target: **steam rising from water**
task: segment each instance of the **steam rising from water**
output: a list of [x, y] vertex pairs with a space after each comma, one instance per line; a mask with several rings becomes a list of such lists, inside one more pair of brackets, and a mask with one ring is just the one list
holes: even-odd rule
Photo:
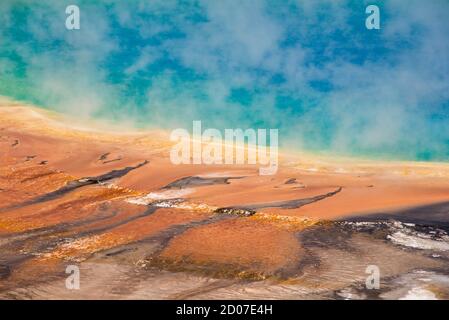
[[447, 160], [449, 156], [449, 44], [447, 40], [449, 22], [445, 14], [449, 8], [449, 2], [442, 0], [433, 0], [429, 2], [390, 0], [381, 5], [381, 30], [366, 30], [365, 23], [367, 1], [224, 1], [77, 1], [81, 11], [81, 30], [69, 31], [65, 29], [65, 3], [58, 1], [3, 0], [0, 4], [0, 93], [79, 116], [108, 118], [132, 123], [136, 126], [153, 126], [166, 128], [189, 127], [193, 120], [202, 120], [205, 125], [222, 129], [227, 127], [280, 128], [280, 144], [291, 147], [363, 155], [429, 160]]

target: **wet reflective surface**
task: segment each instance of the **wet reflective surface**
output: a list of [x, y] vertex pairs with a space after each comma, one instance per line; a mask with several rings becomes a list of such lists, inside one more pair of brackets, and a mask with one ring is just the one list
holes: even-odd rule
[[[84, 132], [53, 124], [43, 116], [37, 117], [26, 108], [6, 107], [1, 110], [0, 153], [0, 297], [12, 299], [102, 299], [245, 299], [449, 299], [449, 170], [445, 165], [401, 164], [384, 164], [366, 165], [354, 164], [323, 165], [312, 172], [308, 162], [286, 161], [276, 176], [259, 176], [257, 167], [175, 166], [168, 161], [169, 145], [163, 140], [151, 139], [144, 135], [115, 135]], [[70, 290], [66, 288], [67, 265], [80, 268], [80, 290]], [[379, 272], [379, 288], [371, 289], [368, 285], [373, 265]], [[339, 168], [345, 165], [344, 174]]]

